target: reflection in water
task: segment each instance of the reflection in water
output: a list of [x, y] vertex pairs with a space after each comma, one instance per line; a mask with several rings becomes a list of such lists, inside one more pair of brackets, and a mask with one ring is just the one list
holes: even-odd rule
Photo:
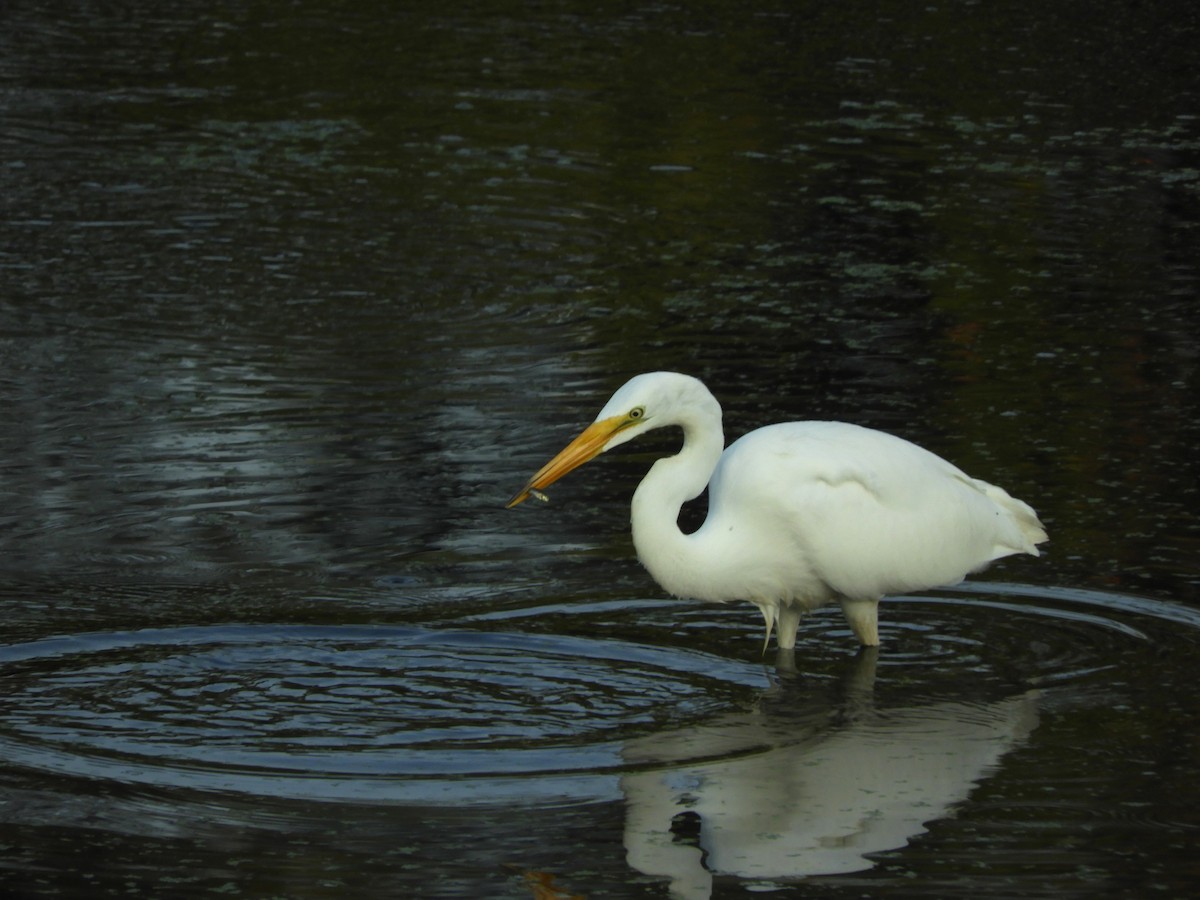
[[[662, 882], [627, 865], [626, 814], [645, 816], [643, 847], [682, 853], [692, 825], [724, 870], [737, 870], [719, 788], [758, 756], [786, 761], [864, 738], [918, 698], [996, 700], [1039, 686], [1040, 727], [975, 801], [866, 873], [802, 886], [845, 896], [855, 878], [904, 897], [1194, 894], [1198, 763], [1178, 748], [1196, 744], [1197, 590], [1198, 131], [1194, 25], [1177, 4], [642, 3], [436, 4], [125, 0], [62, 16], [58, 3], [0, 3], [0, 614], [7, 648], [77, 641], [58, 656], [9, 660], [0, 678], [0, 895], [529, 897], [503, 866], [558, 873], [554, 883], [591, 896], [662, 897]], [[1043, 562], [1004, 569], [1034, 594], [905, 603], [889, 620], [872, 714], [842, 703], [834, 716], [782, 686], [762, 698], [757, 629], [743, 611], [662, 604], [629, 552], [624, 501], [647, 461], [633, 453], [612, 460], [535, 530], [517, 532], [500, 507], [513, 481], [538, 466], [545, 436], [648, 362], [720, 383], [730, 436], [778, 419], [842, 419], [894, 431], [1035, 497], [1056, 538]], [[842, 670], [845, 658], [806, 646], [799, 667], [818, 686]], [[1122, 592], [1117, 603], [1037, 594], [1043, 584]], [[164, 643], [82, 648], [89, 635], [143, 635], [156, 628]], [[708, 774], [689, 816], [670, 777]], [[450, 744], [466, 774], [418, 776]], [[622, 778], [644, 779], [655, 808], [626, 807]], [[698, 760], [687, 735], [745, 736]], [[837, 646], [842, 624], [817, 612], [811, 625]], [[800, 769], [783, 786], [823, 797]], [[524, 764], [504, 783], [494, 773], [502, 762]]]
[[[1146, 816], [1144, 732], [1175, 720], [1170, 694], [1132, 698], [1114, 673], [1135, 674], [1149, 647], [1181, 647], [1200, 624], [1181, 607], [1129, 597], [992, 584], [1004, 603], [988, 599], [978, 584], [965, 597], [905, 598], [903, 622], [889, 629], [885, 648], [848, 660], [820, 635], [797, 656], [782, 655], [770, 680], [757, 660], [627, 640], [620, 632], [656, 631], [655, 616], [679, 621], [694, 635], [724, 628], [711, 607], [666, 601], [580, 602], [444, 619], [438, 627], [366, 625], [206, 625], [58, 636], [0, 647], [0, 753], [8, 766], [0, 831], [45, 853], [47, 832], [119, 843], [138, 859], [178, 841], [196, 849], [205, 865], [162, 859], [162, 872], [193, 887], [234, 859], [252, 858], [291, 888], [302, 883], [290, 860], [314, 852], [352, 884], [363, 884], [355, 859], [389, 860], [402, 873], [455, 859], [443, 896], [513, 896], [494, 884], [500, 869], [555, 872], [572, 891], [657, 896], [664, 878], [678, 897], [707, 897], [719, 878], [751, 883], [865, 871], [880, 851], [900, 850], [939, 818], [937, 834], [871, 870], [883, 883], [934, 858], [930, 895], [953, 895], [945, 879], [980, 863], [979, 824], [1002, 836], [1007, 853], [1041, 847], [1045, 833], [1108, 814], [1095, 806], [1098, 763], [1115, 768], [1131, 757], [1113, 817]], [[1029, 753], [1004, 761], [1003, 778], [989, 783], [990, 803], [969, 803], [972, 789], [1029, 737]], [[1037, 857], [1058, 868], [1078, 856], [1069, 848]], [[424, 883], [398, 877], [399, 894], [423, 893]], [[627, 891], [631, 869], [654, 883]], [[756, 628], [740, 635], [748, 650], [758, 646]], [[1064, 739], [1071, 756], [1047, 752]], [[973, 638], [990, 621], [989, 644]], [[526, 630], [547, 623], [556, 630], [536, 635]]]
[[[649, 768], [621, 777], [627, 808], [625, 836], [629, 864], [644, 873], [670, 877], [673, 897], [709, 898], [714, 873], [753, 879], [774, 879], [853, 872], [872, 867], [869, 854], [902, 847], [930, 821], [947, 815], [1012, 747], [1024, 740], [1037, 724], [1036, 694], [1031, 692], [992, 703], [939, 702], [875, 713], [871, 700], [878, 650], [861, 652], [847, 688], [844, 706], [833, 720], [826, 709], [813, 718], [774, 715], [762, 708], [751, 714], [729, 716], [697, 728], [631, 741], [624, 750], [627, 760]], [[722, 735], [734, 734], [744, 747], [750, 733], [757, 734], [765, 751], [681, 768], [651, 768], [656, 763], [679, 753], [679, 747], [707, 746], [716, 752]], [[784, 698], [763, 698], [765, 708]], [[787, 697], [786, 680], [775, 689]]]
[[[708, 897], [714, 873], [763, 880], [869, 869], [868, 854], [902, 846], [930, 820], [944, 816], [1038, 721], [1033, 692], [984, 703], [939, 701], [878, 711], [874, 695], [879, 650], [865, 650], [853, 661], [835, 702], [808, 687], [789, 651], [779, 653], [777, 678], [747, 706], [747, 689], [761, 684], [761, 668], [697, 653], [621, 642], [497, 632], [370, 627], [242, 626], [159, 629], [54, 638], [0, 648], [0, 671], [8, 687], [0, 707], [0, 747], [9, 763], [65, 778], [166, 792], [137, 800], [144, 813], [118, 829], [127, 834], [161, 835], [171, 808], [204, 808], [171, 792], [226, 796], [224, 824], [255, 822], [246, 803], [313, 801], [390, 804], [397, 808], [498, 808], [624, 797], [627, 864], [646, 874], [668, 878], [681, 897]], [[50, 798], [30, 793], [22, 804], [21, 819], [45, 823], [63, 817]], [[283, 831], [307, 831], [312, 823], [284, 819]], [[107, 822], [113, 814], [97, 801], [92, 814]]]

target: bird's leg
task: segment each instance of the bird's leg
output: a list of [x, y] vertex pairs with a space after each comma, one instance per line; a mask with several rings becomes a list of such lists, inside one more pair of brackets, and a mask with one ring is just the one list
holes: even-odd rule
[[840, 604], [853, 632], [861, 644], [866, 647], [874, 647], [880, 644], [878, 633], [878, 599], [871, 599], [867, 600], [842, 598]]
[[804, 612], [803, 608], [797, 605], [785, 604], [780, 606], [778, 616], [778, 633], [777, 642], [780, 650], [790, 650], [794, 648], [800, 621]]

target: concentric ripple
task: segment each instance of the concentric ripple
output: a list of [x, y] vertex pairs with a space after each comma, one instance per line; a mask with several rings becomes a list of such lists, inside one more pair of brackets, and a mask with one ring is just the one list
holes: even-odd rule
[[[137, 782], [303, 796], [430, 799], [452, 793], [473, 800], [504, 800], [510, 788], [522, 795], [587, 791], [586, 778], [621, 767], [623, 742], [659, 728], [682, 726], [737, 703], [765, 681], [761, 666], [622, 642], [457, 630], [433, 631], [403, 627], [213, 626], [80, 635], [11, 646], [0, 651], [0, 669], [8, 689], [0, 700], [0, 741], [8, 760], [42, 769]], [[533, 775], [541, 778], [507, 786], [504, 778]]]
[[[836, 609], [819, 611], [804, 622], [796, 655], [776, 662], [803, 677], [798, 689], [782, 692], [764, 669], [753, 609], [649, 600], [582, 602], [475, 615], [442, 628], [318, 625], [215, 625], [98, 633], [51, 638], [0, 648], [0, 751], [10, 763], [42, 771], [163, 787], [223, 790], [266, 796], [427, 803], [555, 802], [618, 796], [618, 780], [636, 770], [684, 768], [800, 744], [838, 727], [838, 684], [852, 684], [856, 710], [868, 694], [878, 709], [953, 701], [960, 695], [993, 704], [1034, 686], [1083, 703], [1114, 667], [1126, 668], [1157, 641], [1200, 638], [1200, 614], [1180, 605], [1120, 595], [981, 582], [930, 596], [894, 598], [884, 605], [878, 685], [857, 675], [850, 634]], [[679, 633], [721, 642], [727, 656], [601, 636], [614, 628], [654, 637], [668, 623]], [[525, 618], [558, 618], [592, 638], [511, 631]]]
[[937, 595], [887, 599], [880, 611], [889, 620], [884, 630], [898, 638], [895, 654], [888, 654], [893, 662], [920, 667], [978, 667], [1019, 673], [1025, 683], [1040, 687], [1077, 687], [1097, 673], [1127, 665], [1157, 643], [1189, 635], [1200, 640], [1200, 612], [1166, 601], [1078, 589], [1033, 587], [1014, 583], [964, 583]]

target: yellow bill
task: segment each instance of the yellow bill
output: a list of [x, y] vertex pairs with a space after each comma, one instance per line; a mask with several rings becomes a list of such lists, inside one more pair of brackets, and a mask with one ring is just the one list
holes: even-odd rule
[[616, 416], [597, 421], [587, 428], [534, 475], [519, 493], [507, 502], [506, 508], [513, 508], [532, 496], [545, 502], [548, 498], [540, 491], [603, 452], [612, 436], [630, 423], [626, 416]]

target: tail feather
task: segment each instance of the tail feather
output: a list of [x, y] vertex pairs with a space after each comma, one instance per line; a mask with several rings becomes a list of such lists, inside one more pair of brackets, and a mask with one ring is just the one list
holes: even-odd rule
[[1028, 504], [1012, 496], [1005, 490], [985, 482], [985, 493], [1007, 516], [1009, 522], [1013, 527], [1006, 530], [1005, 541], [997, 544], [997, 558], [1017, 553], [1023, 553], [1035, 556], [1041, 556], [1036, 545], [1048, 541], [1048, 535], [1035, 510]]

